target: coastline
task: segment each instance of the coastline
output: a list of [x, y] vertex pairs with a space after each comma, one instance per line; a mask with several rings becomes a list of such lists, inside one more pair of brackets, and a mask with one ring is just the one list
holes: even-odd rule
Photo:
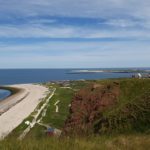
[[0, 86], [0, 89], [8, 90], [12, 93], [11, 94], [10, 96], [19, 92], [21, 90], [19, 88], [13, 87], [10, 85], [11, 86], [7, 85], [5, 86], [4, 84], [4, 86]]
[[11, 92], [11, 96], [10, 94], [9, 96], [5, 98], [0, 101], [0, 115], [1, 115], [7, 111], [12, 107], [14, 106], [22, 100], [27, 94], [27, 93], [24, 89], [20, 88], [16, 88], [9, 86], [10, 87], [6, 86], [8, 87], [2, 87], [3, 89], [7, 89], [8, 91], [8, 88]]
[[150, 70], [146, 70], [134, 69], [109, 69], [101, 70], [103, 69], [91, 70], [87, 70], [81, 69], [83, 70], [72, 70], [69, 72], [67, 73], [70, 74], [81, 74], [96, 73], [150, 73]]
[[19, 92], [16, 93], [1, 101], [0, 104], [0, 114], [1, 112], [0, 119], [0, 139], [5, 137], [6, 136], [15, 128], [27, 117], [31, 114], [40, 102], [40, 100], [46, 96], [45, 93], [49, 90], [45, 87], [40, 85], [26, 84], [19, 84], [15, 85], [10, 85], [9, 88], [15, 88], [19, 89]]
[[18, 93], [22, 90], [21, 89], [13, 87], [5, 86], [0, 86], [0, 90], [6, 90], [10, 92], [10, 94], [6, 97], [0, 100], [0, 103], [5, 100], [6, 100], [13, 95]]

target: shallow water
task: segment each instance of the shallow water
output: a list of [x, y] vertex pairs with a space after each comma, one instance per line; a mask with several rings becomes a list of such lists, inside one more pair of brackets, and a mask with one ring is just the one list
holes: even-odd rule
[[0, 100], [2, 100], [9, 96], [11, 93], [9, 90], [6, 90], [0, 89]]

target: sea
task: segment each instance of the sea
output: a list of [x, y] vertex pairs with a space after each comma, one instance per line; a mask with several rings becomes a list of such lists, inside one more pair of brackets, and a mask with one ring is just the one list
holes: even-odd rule
[[[133, 73], [116, 73], [108, 72], [86, 73], [82, 72], [78, 73], [71, 73], [79, 70], [107, 70], [107, 69], [93, 68], [92, 69], [86, 68], [79, 69], [77, 68], [75, 69], [0, 69], [0, 86], [5, 85], [19, 84], [34, 83], [43, 83], [52, 81], [69, 80], [89, 80], [102, 79], [121, 78], [128, 78], [132, 77]], [[3, 98], [8, 96], [9, 93], [10, 95], [9, 91], [1, 90], [0, 91], [0, 99], [4, 99]], [[114, 70], [110, 68], [109, 68], [108, 69], [108, 70]], [[121, 71], [124, 68], [120, 68]], [[125, 68], [126, 70], [129, 68]], [[116, 69], [114, 67], [115, 71]], [[118, 68], [117, 69], [118, 71]]]
[[6, 90], [0, 89], [0, 100], [2, 100], [12, 94], [11, 93], [9, 90]]
[[[134, 74], [132, 73], [115, 73], [107, 72], [89, 73], [70, 73], [73, 71], [80, 70], [82, 69], [0, 69], [0, 85], [20, 84], [27, 83], [40, 83], [52, 81], [63, 80], [81, 80], [85, 79], [86, 80], [100, 79], [115, 78], [127, 78], [132, 76]], [[93, 70], [91, 69], [85, 68], [87, 69], [85, 70]], [[97, 69], [92, 69], [95, 70]], [[84, 67], [83, 69], [85, 69]], [[99, 70], [98, 68], [97, 70]]]

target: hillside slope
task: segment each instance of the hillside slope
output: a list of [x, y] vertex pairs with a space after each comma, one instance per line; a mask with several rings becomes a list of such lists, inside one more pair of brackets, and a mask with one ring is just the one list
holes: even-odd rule
[[135, 79], [130, 79], [126, 80], [120, 80], [116, 82], [112, 81], [106, 83], [100, 84], [94, 84], [79, 91], [74, 97], [72, 101], [70, 111], [70, 115], [67, 120], [64, 129], [64, 134], [78, 134], [82, 135], [83, 134], [87, 134], [120, 133], [143, 132], [149, 132], [150, 126], [150, 117], [149, 119], [150, 113], [150, 80], [146, 79], [139, 80]]
[[[50, 150], [48, 149], [57, 150], [118, 150], [116, 149], [125, 150], [148, 150], [150, 146], [150, 100], [150, 79], [114, 79], [110, 80], [103, 80], [81, 81], [72, 81], [69, 88], [64, 88], [57, 84], [47, 84], [51, 91], [51, 86], [57, 88], [56, 92], [54, 96], [50, 101], [47, 107], [47, 111], [46, 115], [41, 122], [52, 125], [54, 127], [58, 127], [63, 130], [63, 135], [59, 138], [48, 136], [45, 132], [46, 128], [37, 124], [32, 129], [26, 137], [22, 141], [18, 140], [18, 137], [22, 131], [26, 128], [24, 121], [6, 138], [0, 142], [0, 150], [30, 150], [34, 149], [39, 150]], [[61, 100], [60, 107], [60, 112], [56, 114], [54, 104], [57, 100]], [[30, 120], [33, 116], [29, 116], [26, 120]], [[70, 112], [69, 110], [70, 102], [71, 102]], [[68, 119], [65, 121], [66, 117]]]

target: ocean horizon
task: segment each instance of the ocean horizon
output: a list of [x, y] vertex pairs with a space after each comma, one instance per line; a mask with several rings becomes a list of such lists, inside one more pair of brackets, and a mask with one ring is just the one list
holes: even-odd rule
[[128, 78], [132, 77], [133, 73], [118, 73], [106, 72], [88, 73], [84, 73], [74, 74], [70, 73], [71, 71], [80, 70], [102, 70], [100, 69], [107, 70], [111, 70], [115, 69], [120, 70], [126, 69], [124, 70], [131, 69], [150, 69], [148, 68], [77, 68], [71, 69], [73, 68], [67, 69], [38, 69], [34, 68], [36, 69], [0, 69], [0, 85], [18, 84], [29, 83], [41, 83], [53, 81], [62, 80], [95, 80], [99, 79], [116, 78]]

